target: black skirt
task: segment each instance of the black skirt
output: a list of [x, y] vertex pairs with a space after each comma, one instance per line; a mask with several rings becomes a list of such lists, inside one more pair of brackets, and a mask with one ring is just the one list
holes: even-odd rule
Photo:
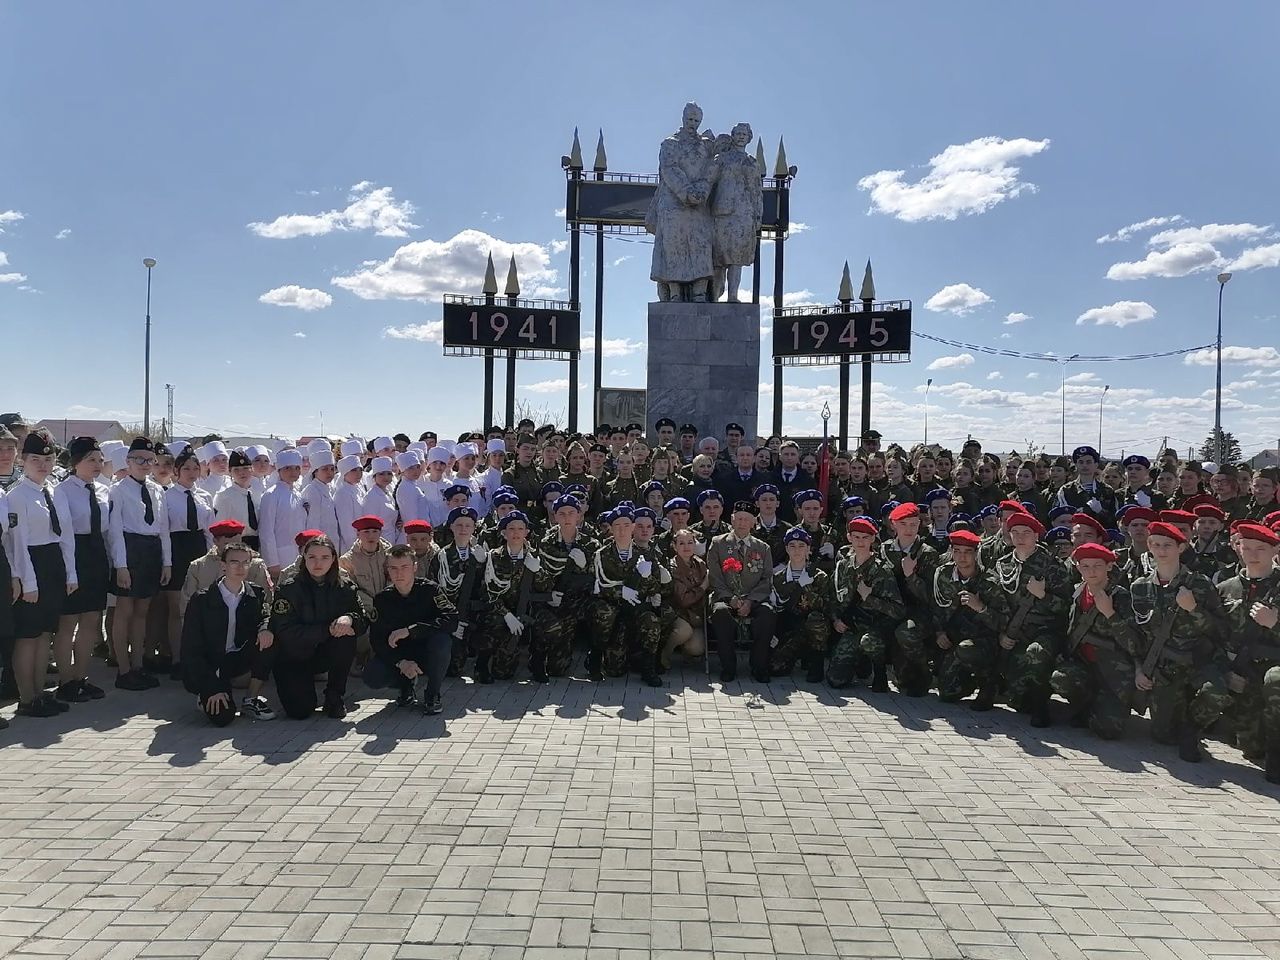
[[172, 574], [169, 583], [161, 588], [165, 591], [181, 591], [190, 564], [207, 553], [208, 547], [204, 532], [198, 531], [179, 531], [170, 533], [172, 552]]
[[163, 567], [162, 550], [159, 535], [139, 535], [126, 532], [124, 536], [126, 555], [126, 566], [130, 575], [131, 589], [125, 590], [113, 585], [112, 591], [118, 598], [148, 599], [155, 596], [160, 590], [160, 580]]
[[111, 574], [105, 543], [101, 535], [84, 534], [75, 536], [75, 558], [78, 589], [66, 598], [62, 608], [62, 615], [74, 615], [105, 610]]
[[[12, 595], [11, 591], [0, 588], [0, 656], [7, 657], [11, 654], [11, 645], [14, 635], [14, 617]], [[0, 547], [0, 585], [11, 584], [13, 574], [9, 559], [5, 553], [3, 547]]]
[[37, 638], [43, 634], [56, 632], [66, 595], [66, 568], [58, 542], [27, 548], [36, 577], [38, 600], [33, 604], [20, 599], [14, 607], [15, 636], [20, 639]]

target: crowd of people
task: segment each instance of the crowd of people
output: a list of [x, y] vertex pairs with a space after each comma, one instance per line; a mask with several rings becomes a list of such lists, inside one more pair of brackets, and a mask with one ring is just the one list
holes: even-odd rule
[[445, 440], [432, 433], [229, 447], [217, 436], [167, 444], [73, 439], [61, 450], [48, 434], [18, 423], [0, 431], [0, 516], [6, 516], [0, 569], [12, 582], [11, 602], [0, 604], [3, 683], [21, 718], [51, 717], [106, 694], [88, 678], [95, 653], [114, 665], [120, 691], [146, 691], [166, 673], [186, 686], [212, 724], [276, 717], [267, 686], [289, 718], [345, 717], [349, 676], [409, 707], [440, 714], [445, 676], [481, 683], [570, 676], [578, 665], [593, 682], [633, 673], [657, 688], [676, 658], [715, 665], [721, 684], [736, 682], [741, 653], [757, 683], [801, 673], [806, 683], [928, 695], [983, 711], [1006, 702], [1039, 728], [1053, 723], [1052, 694], [1066, 701], [1061, 717], [1106, 739], [1123, 736], [1133, 713], [1150, 713], [1152, 736], [1195, 763], [1210, 728], [1280, 783], [1280, 472], [1180, 460], [1172, 449], [1107, 463], [1089, 446], [1064, 457], [996, 455], [970, 439], [957, 454], [937, 446], [889, 447], [871, 430], [854, 451], [808, 450], [778, 436], [751, 444], [739, 424], [727, 424], [721, 440], [668, 419], [574, 435], [529, 421]]

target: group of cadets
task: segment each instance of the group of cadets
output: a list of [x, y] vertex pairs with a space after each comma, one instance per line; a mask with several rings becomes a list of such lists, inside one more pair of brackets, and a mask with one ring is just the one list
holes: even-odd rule
[[[696, 659], [713, 649], [721, 683], [735, 682], [741, 651], [758, 683], [793, 674], [840, 689], [864, 681], [872, 692], [929, 693], [983, 711], [1005, 702], [1047, 727], [1054, 692], [1069, 703], [1069, 721], [1107, 739], [1124, 735], [1131, 712], [1150, 713], [1152, 736], [1196, 762], [1210, 727], [1280, 783], [1280, 476], [1277, 471], [1132, 456], [1108, 465], [1088, 446], [1065, 458], [999, 458], [969, 440], [958, 457], [935, 447], [880, 450], [881, 436], [871, 430], [852, 454], [831, 451], [827, 490], [819, 490], [816, 455], [778, 437], [753, 448], [739, 424], [727, 424], [724, 443], [666, 418], [648, 438], [639, 423], [576, 437], [527, 422], [450, 442], [430, 433], [233, 449], [214, 438], [200, 445], [103, 444], [81, 437], [59, 452], [45, 433], [0, 431], [0, 516], [6, 516], [0, 565], [13, 583], [11, 602], [0, 605], [4, 679], [22, 717], [48, 717], [105, 694], [87, 676], [105, 624], [118, 689], [148, 690], [163, 656], [212, 722], [224, 726], [238, 714], [233, 689], [247, 686], [238, 713], [266, 720], [276, 716], [263, 690], [270, 679], [285, 715], [344, 717], [350, 674], [432, 714], [441, 712], [443, 678], [463, 675], [482, 685], [527, 675], [537, 683], [574, 673], [577, 652], [591, 680], [634, 674], [658, 687], [676, 652]], [[58, 684], [46, 691], [52, 653]]]

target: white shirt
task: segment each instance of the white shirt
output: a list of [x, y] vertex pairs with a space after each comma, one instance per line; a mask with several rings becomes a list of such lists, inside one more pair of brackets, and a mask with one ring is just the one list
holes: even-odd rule
[[[405, 523], [418, 519], [422, 519], [432, 523], [433, 529], [436, 525], [431, 515], [427, 496], [419, 484], [402, 478], [399, 482], [396, 489], [395, 498], [401, 520]], [[370, 496], [374, 495], [371, 490]]]
[[384, 523], [383, 538], [394, 544], [403, 544], [405, 540], [403, 532], [397, 525], [399, 514], [396, 501], [388, 489], [381, 488], [375, 483], [369, 488], [362, 501], [362, 515], [372, 515], [380, 517]]
[[303, 489], [301, 495], [308, 519], [307, 521], [310, 528], [321, 530], [336, 546], [341, 540], [335, 505], [331, 490], [327, 484], [313, 478]]
[[341, 480], [337, 489], [333, 496], [333, 502], [337, 517], [340, 549], [340, 553], [346, 553], [356, 542], [355, 532], [351, 523], [363, 514], [363, 506], [365, 498], [364, 486], [358, 481], [354, 484]]
[[[178, 484], [174, 484], [164, 491], [164, 500], [168, 513], [168, 520], [170, 532], [188, 531], [187, 502], [187, 489]], [[214, 521], [215, 513], [210, 497], [203, 491], [193, 487], [191, 492], [196, 508], [197, 531], [207, 532], [209, 525]], [[207, 545], [212, 546], [212, 541], [206, 534]]]
[[219, 475], [211, 474], [208, 476], [197, 480], [195, 486], [206, 493], [211, 499], [228, 486], [232, 485], [233, 481], [228, 473]]
[[287, 566], [298, 554], [295, 538], [302, 530], [308, 529], [308, 516], [300, 496], [291, 484], [277, 482], [264, 496], [258, 511], [260, 545], [262, 555], [268, 566]]
[[[425, 511], [419, 518], [428, 520], [434, 529], [442, 528], [447, 525], [447, 520], [449, 508], [443, 496], [444, 491], [455, 482], [453, 477], [443, 476], [441, 480], [437, 481], [430, 480], [424, 472], [423, 477], [417, 481], [417, 485], [424, 495]], [[404, 512], [402, 507], [402, 516], [406, 522], [410, 519]]]
[[250, 489], [253, 491], [255, 499], [255, 508], [257, 504], [274, 483], [275, 479], [274, 475], [260, 476], [254, 475], [251, 480]]
[[30, 560], [23, 537], [24, 530], [18, 525], [16, 515], [12, 510], [6, 493], [0, 489], [0, 545], [9, 561], [12, 576], [23, 580], [23, 589], [27, 591], [28, 585], [24, 573], [29, 576], [34, 590], [34, 575], [29, 571]]
[[213, 510], [219, 520], [234, 520], [245, 525], [245, 535], [255, 537], [258, 533], [257, 526], [249, 522], [248, 503], [249, 497], [253, 498], [255, 513], [254, 519], [260, 521], [260, 508], [265, 492], [260, 493], [254, 490], [252, 481], [248, 488], [242, 488], [234, 483], [222, 490], [213, 497]]
[[98, 482], [87, 485], [72, 473], [55, 487], [53, 493], [54, 501], [60, 520], [65, 524], [70, 520], [74, 535], [87, 535], [91, 533], [91, 512], [89, 490], [93, 490], [93, 498], [98, 502], [100, 513], [100, 533], [105, 540], [108, 526], [109, 502], [109, 488]]
[[238, 649], [235, 643], [236, 627], [236, 617], [238, 606], [245, 593], [245, 589], [243, 583], [239, 592], [233, 594], [227, 589], [223, 580], [219, 580], [218, 585], [219, 591], [228, 611], [228, 624], [225, 645], [225, 652], [230, 653]]
[[[167, 510], [164, 501], [164, 493], [158, 484], [148, 478], [142, 483], [127, 476], [112, 488], [110, 494], [109, 544], [115, 569], [128, 569], [125, 534], [156, 536], [160, 539], [163, 567], [171, 566], [172, 557]], [[143, 496], [151, 500], [152, 520], [147, 523]]]

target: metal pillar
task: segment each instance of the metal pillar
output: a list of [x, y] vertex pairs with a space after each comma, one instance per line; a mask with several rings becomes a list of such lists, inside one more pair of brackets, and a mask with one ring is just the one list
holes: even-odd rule
[[[774, 380], [772, 422], [772, 435], [781, 436], [783, 432], [783, 395], [784, 387], [783, 366], [780, 358], [774, 356]], [[775, 255], [773, 305], [775, 310], [783, 307], [784, 268], [784, 254], [785, 242], [781, 232], [774, 238]], [[779, 180], [779, 225], [787, 223], [787, 197], [788, 191], [784, 180]]]

